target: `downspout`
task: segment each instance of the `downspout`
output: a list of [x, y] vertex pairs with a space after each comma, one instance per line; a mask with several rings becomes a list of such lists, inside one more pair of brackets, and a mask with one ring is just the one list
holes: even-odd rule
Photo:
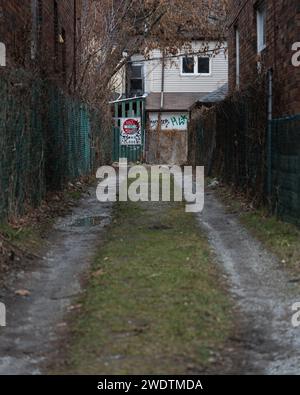
[[272, 192], [272, 137], [272, 131], [273, 109], [273, 70], [272, 68], [268, 70], [268, 116], [267, 139], [267, 188], [268, 200], [271, 208]]
[[157, 140], [157, 157], [158, 165], [160, 162], [160, 143], [161, 123], [161, 119], [162, 111], [164, 108], [164, 95], [165, 75], [165, 51], [163, 48], [162, 59], [162, 64], [161, 83], [161, 91], [160, 110], [158, 116], [158, 121]]
[[165, 76], [165, 52], [163, 49], [162, 62], [162, 68], [161, 85], [161, 95], [160, 110], [162, 111], [164, 107], [164, 94]]

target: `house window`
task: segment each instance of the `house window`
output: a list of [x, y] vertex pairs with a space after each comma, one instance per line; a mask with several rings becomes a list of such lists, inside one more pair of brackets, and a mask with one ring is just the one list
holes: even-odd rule
[[187, 56], [182, 58], [182, 74], [185, 75], [210, 75], [211, 69], [211, 65], [210, 67], [211, 62], [209, 57], [197, 57]]
[[210, 58], [208, 57], [198, 57], [198, 74], [210, 74]]
[[54, 25], [53, 27], [54, 35], [54, 67], [56, 71], [58, 71], [57, 62], [58, 62], [59, 46], [59, 19], [58, 8], [58, 4], [56, 0], [54, 0], [54, 4], [53, 2], [54, 8], [54, 17], [53, 21]]
[[129, 73], [130, 81], [130, 95], [135, 96], [140, 96], [144, 94], [144, 90], [143, 71], [143, 67], [144, 66], [135, 64], [130, 67]]
[[64, 28], [62, 28], [61, 33], [61, 39], [60, 43], [62, 47], [62, 74], [63, 82], [67, 83], [66, 82], [67, 78], [67, 61], [66, 44], [67, 46], [66, 39], [66, 32]]
[[43, 24], [43, 5], [42, 0], [38, 0], [37, 3], [37, 36], [38, 50], [40, 53], [41, 49], [42, 40]]
[[5, 67], [6, 65], [6, 47], [4, 43], [0, 42], [0, 67]]
[[258, 51], [259, 53], [263, 51], [266, 47], [266, 8], [265, 1], [258, 6], [257, 11], [257, 39]]
[[235, 35], [236, 53], [236, 87], [239, 87], [240, 83], [240, 36], [238, 28], [235, 28]]
[[194, 74], [195, 66], [195, 62], [194, 57], [184, 57], [182, 60], [182, 73], [185, 74]]
[[34, 61], [39, 54], [41, 49], [42, 34], [43, 12], [43, 7], [42, 0], [32, 0], [32, 9], [31, 7], [32, 13], [32, 30], [31, 51], [31, 59]]

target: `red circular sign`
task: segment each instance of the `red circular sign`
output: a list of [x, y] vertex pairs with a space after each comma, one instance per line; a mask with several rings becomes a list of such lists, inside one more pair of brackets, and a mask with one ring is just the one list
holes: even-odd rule
[[126, 134], [133, 135], [138, 133], [140, 128], [139, 122], [137, 120], [133, 119], [128, 119], [124, 122], [123, 126], [123, 130]]

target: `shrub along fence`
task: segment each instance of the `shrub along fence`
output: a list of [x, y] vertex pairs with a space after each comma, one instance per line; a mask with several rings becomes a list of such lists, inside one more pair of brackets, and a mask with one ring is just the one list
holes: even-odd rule
[[[228, 97], [222, 102], [208, 109], [203, 109], [193, 114], [189, 127], [189, 160], [192, 165], [205, 165], [207, 175], [218, 177], [228, 184], [243, 192], [256, 204], [270, 204], [273, 210], [283, 219], [300, 225], [300, 116], [274, 120], [271, 123], [271, 142], [267, 138], [267, 128], [266, 92], [264, 85], [259, 85], [246, 92], [238, 93]], [[271, 196], [268, 196], [268, 184], [270, 188]]]
[[110, 135], [102, 124], [100, 112], [89, 107], [77, 99], [67, 95], [59, 89], [44, 81], [39, 80], [21, 70], [1, 71], [0, 78], [0, 194], [0, 214], [1, 218], [23, 214], [27, 206], [39, 206], [47, 191], [62, 189], [68, 181], [91, 174], [95, 167], [109, 159], [111, 148]]
[[264, 183], [266, 172], [266, 146], [265, 135], [266, 125], [264, 99], [259, 98], [263, 93], [254, 88], [243, 95], [238, 93], [227, 98], [222, 102], [208, 109], [203, 109], [193, 115], [189, 127], [189, 160], [192, 165], [205, 165], [207, 175], [215, 175], [222, 178], [226, 183], [231, 184], [242, 190], [255, 200], [260, 201], [265, 197], [265, 187]]

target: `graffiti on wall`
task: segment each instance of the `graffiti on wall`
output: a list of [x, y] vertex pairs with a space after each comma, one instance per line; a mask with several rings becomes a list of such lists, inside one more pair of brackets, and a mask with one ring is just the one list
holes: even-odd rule
[[[160, 118], [160, 122], [161, 130], [187, 130], [188, 125], [189, 117], [188, 113], [162, 113]], [[159, 114], [157, 113], [150, 113], [149, 117], [150, 123], [150, 128], [151, 130], [155, 130], [158, 128], [159, 124]]]

